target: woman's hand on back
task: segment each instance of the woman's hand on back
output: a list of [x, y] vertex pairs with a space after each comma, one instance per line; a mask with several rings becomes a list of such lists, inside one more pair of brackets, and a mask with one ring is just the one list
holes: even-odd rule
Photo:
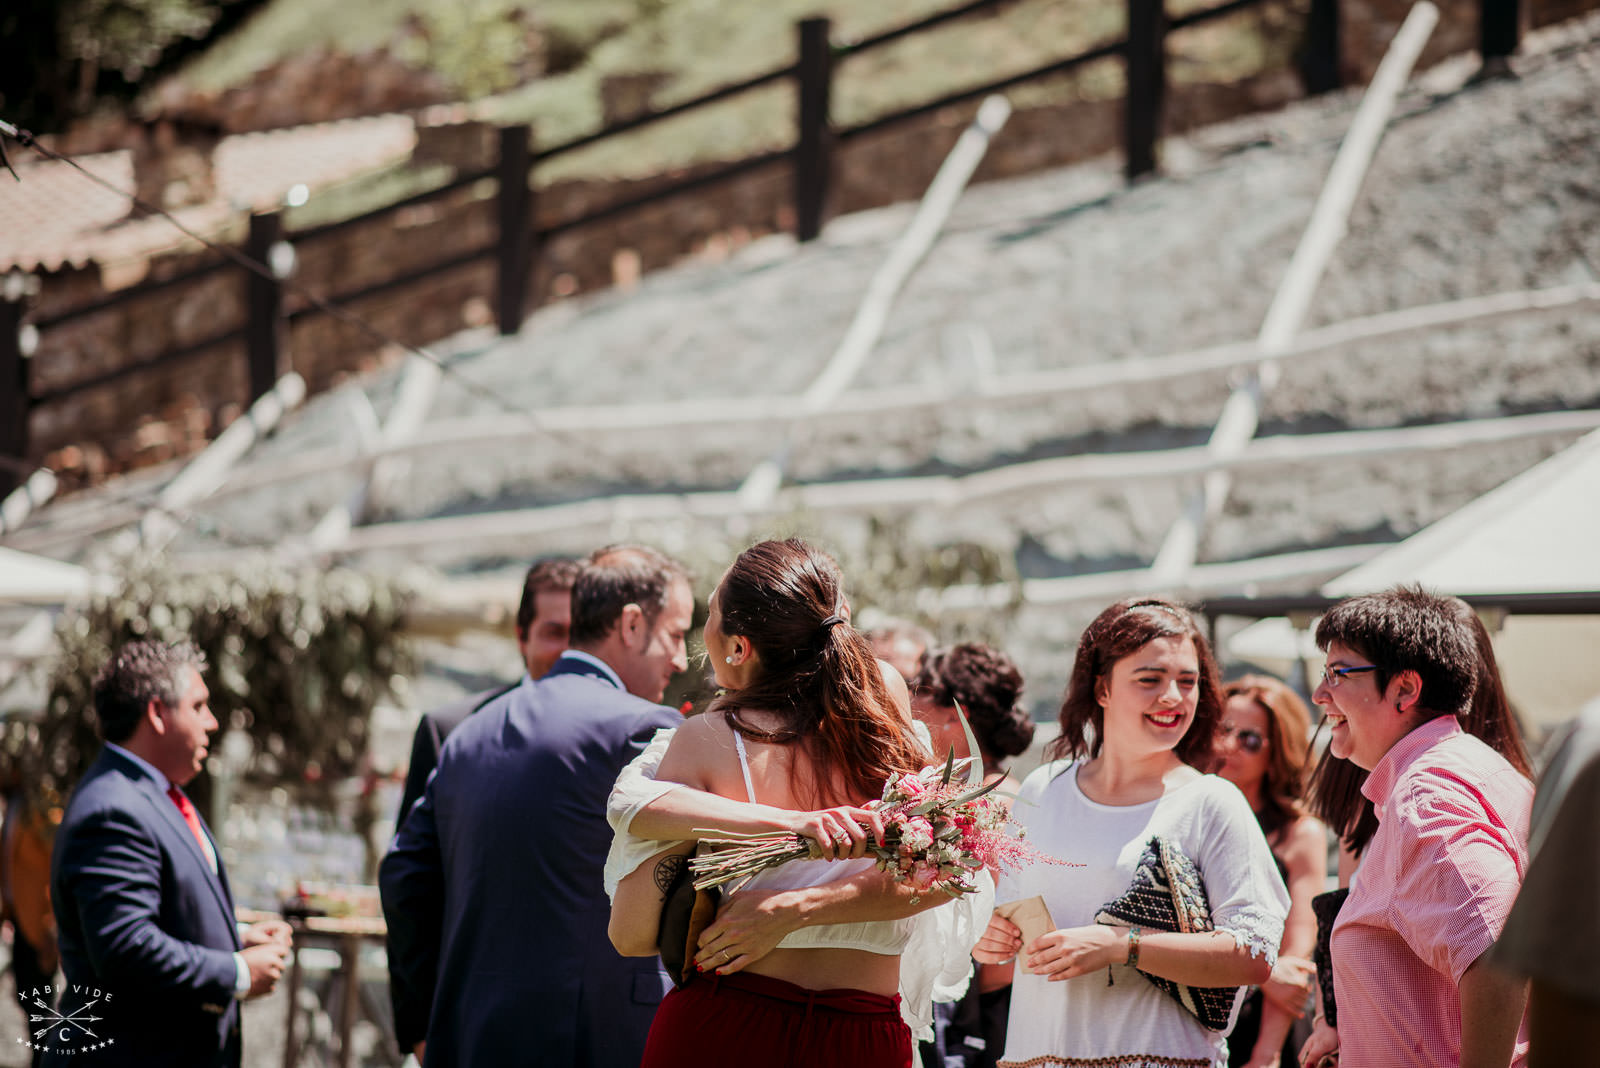
[[838, 806], [830, 809], [795, 812], [791, 831], [817, 842], [821, 858], [830, 860], [862, 858], [870, 844], [882, 844], [884, 833], [883, 816], [873, 808], [857, 806]]

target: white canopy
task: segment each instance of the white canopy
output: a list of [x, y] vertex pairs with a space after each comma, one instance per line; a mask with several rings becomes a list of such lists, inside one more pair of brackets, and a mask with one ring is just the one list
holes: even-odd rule
[[48, 605], [57, 605], [88, 596], [95, 585], [91, 573], [80, 566], [0, 547], [0, 602]]
[[[1595, 432], [1365, 563], [1325, 583], [1321, 593], [1342, 597], [1411, 582], [1454, 595], [1600, 591], [1600, 431]], [[1589, 617], [1524, 617], [1511, 617], [1496, 636], [1497, 655], [1513, 700], [1530, 720], [1546, 725], [1566, 721], [1600, 690], [1600, 619]], [[1320, 656], [1306, 631], [1297, 631], [1284, 619], [1265, 619], [1239, 630], [1226, 644], [1231, 654], [1287, 674], [1297, 660]]]
[[1526, 471], [1362, 565], [1326, 583], [1322, 592], [1335, 596], [1372, 591], [1402, 582], [1415, 583], [1454, 594], [1600, 591], [1600, 431], [1592, 432], [1560, 453]]

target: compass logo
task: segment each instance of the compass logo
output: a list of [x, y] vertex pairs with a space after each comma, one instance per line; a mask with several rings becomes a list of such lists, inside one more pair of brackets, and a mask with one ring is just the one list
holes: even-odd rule
[[[32, 1049], [57, 1053], [73, 1054], [108, 1048], [115, 1045], [115, 1039], [100, 1034], [97, 1029], [104, 1018], [99, 1012], [112, 1001], [113, 994], [99, 989], [79, 984], [69, 984], [58, 989], [47, 986], [19, 992], [18, 997], [29, 1016], [30, 1038], [16, 1040]], [[59, 1005], [53, 1004], [59, 994]]]

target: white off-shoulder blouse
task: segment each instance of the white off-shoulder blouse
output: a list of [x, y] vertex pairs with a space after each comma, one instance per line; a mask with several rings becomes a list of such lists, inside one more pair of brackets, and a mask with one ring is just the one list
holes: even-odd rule
[[[917, 1039], [932, 1040], [932, 1001], [957, 1001], [965, 992], [972, 973], [970, 951], [987, 926], [994, 904], [994, 884], [986, 872], [978, 873], [979, 890], [904, 920], [808, 927], [792, 933], [779, 944], [786, 948], [853, 948], [901, 956], [901, 1012]], [[670, 790], [687, 788], [680, 784], [657, 781], [654, 777], [674, 732], [667, 728], [658, 732], [644, 752], [622, 771], [608, 801], [607, 815], [615, 833], [604, 871], [606, 892], [613, 896], [620, 881], [642, 863], [675, 843], [637, 838], [628, 831], [633, 818], [643, 808]], [[872, 861], [795, 862], [756, 877], [743, 888], [771, 890], [843, 880], [870, 868]], [[924, 724], [914, 724], [925, 747], [931, 748]]]

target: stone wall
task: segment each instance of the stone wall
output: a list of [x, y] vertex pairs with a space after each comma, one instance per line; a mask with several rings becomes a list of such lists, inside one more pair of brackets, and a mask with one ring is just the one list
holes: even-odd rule
[[[248, 400], [243, 344], [230, 342], [37, 408], [30, 419], [31, 457], [56, 469], [70, 486], [196, 450], [237, 416]], [[756, 236], [793, 229], [792, 176], [782, 160], [732, 180], [716, 183], [553, 238], [544, 247], [531, 275], [527, 308], [615, 284], [629, 285], [640, 274], [694, 256], [715, 257]], [[61, 389], [243, 325], [245, 283], [241, 271], [228, 267], [192, 284], [174, 287], [44, 332], [32, 369], [34, 393]], [[354, 292], [494, 242], [498, 230], [492, 181], [444, 198], [346, 227], [299, 245], [296, 282], [321, 295]], [[830, 214], [852, 212], [920, 197], [975, 109], [975, 105], [948, 108], [841, 145], [835, 151]], [[1023, 174], [1120, 150], [1122, 105], [1118, 99], [1081, 99], [1067, 103], [1019, 108], [992, 146], [977, 175], [979, 181]], [[403, 342], [422, 345], [494, 320], [495, 268], [493, 257], [367, 298], [350, 308], [375, 328]], [[289, 362], [317, 391], [398, 356], [403, 350], [326, 315], [296, 315], [306, 302], [290, 296]], [[1165, 122], [1169, 134], [1284, 104], [1302, 95], [1299, 81], [1285, 61], [1256, 75], [1221, 84], [1179, 84], [1169, 89]], [[636, 180], [563, 182], [537, 192], [535, 215], [545, 226], [706, 173], [719, 163]], [[1406, 11], [1409, 0], [1344, 0], [1345, 53], [1376, 56]], [[42, 319], [103, 296], [99, 272], [93, 267], [47, 276], [35, 313]], [[459, 167], [480, 168], [493, 136], [472, 130], [425, 133], [418, 140], [430, 160], [460, 153]], [[1448, 15], [1434, 46], [1457, 52], [1475, 42], [1476, 22], [1470, 0], [1445, 0]], [[149, 278], [171, 277], [204, 261], [192, 254], [168, 256], [150, 265]], [[1535, 22], [1557, 10], [1595, 0], [1537, 0], [1531, 11]]]

